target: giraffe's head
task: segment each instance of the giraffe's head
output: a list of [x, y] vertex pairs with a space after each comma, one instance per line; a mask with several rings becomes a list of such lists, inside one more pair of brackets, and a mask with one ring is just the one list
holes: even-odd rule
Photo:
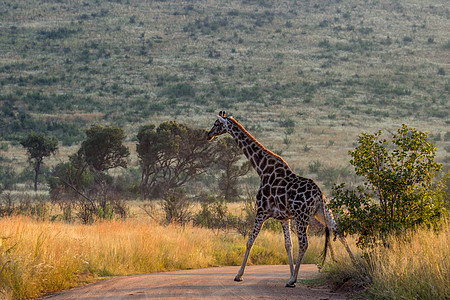
[[212, 128], [209, 132], [207, 136], [207, 140], [210, 141], [215, 137], [223, 134], [227, 132], [227, 130], [228, 116], [227, 118], [225, 112], [220, 111], [217, 119]]

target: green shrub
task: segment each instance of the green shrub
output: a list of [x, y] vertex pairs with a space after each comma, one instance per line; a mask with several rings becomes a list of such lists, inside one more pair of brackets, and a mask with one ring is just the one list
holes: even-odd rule
[[228, 228], [232, 223], [233, 218], [228, 211], [225, 199], [222, 199], [211, 196], [207, 196], [204, 202], [201, 203], [201, 210], [196, 213], [193, 218], [194, 225], [214, 229], [221, 229]]
[[413, 229], [419, 226], [438, 227], [446, 212], [439, 198], [439, 189], [435, 189], [432, 184], [435, 173], [440, 171], [441, 165], [435, 162], [435, 149], [431, 143], [427, 141], [428, 134], [403, 125], [397, 132], [393, 134], [391, 142], [381, 138], [381, 131], [371, 134], [361, 133], [356, 150], [349, 152], [353, 159], [349, 162], [354, 166], [357, 175], [362, 177], [364, 184], [358, 186], [353, 190], [346, 189], [344, 184], [334, 186], [334, 196], [330, 203], [330, 207], [336, 215], [339, 232], [359, 235], [358, 245], [363, 248], [372, 246], [381, 241], [385, 244], [387, 235], [402, 232], [406, 229]]

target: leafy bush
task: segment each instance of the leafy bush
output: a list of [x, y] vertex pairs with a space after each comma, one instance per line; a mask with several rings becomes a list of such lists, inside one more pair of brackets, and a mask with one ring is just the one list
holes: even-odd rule
[[163, 89], [162, 94], [167, 96], [170, 97], [176, 98], [187, 97], [195, 97], [195, 90], [193, 86], [188, 83], [177, 83], [177, 84], [169, 86], [164, 91]]
[[381, 131], [371, 134], [361, 133], [356, 150], [349, 152], [353, 159], [349, 162], [354, 166], [357, 175], [363, 177], [364, 184], [359, 186], [354, 190], [346, 190], [344, 184], [334, 185], [334, 197], [330, 202], [330, 207], [337, 216], [338, 228], [341, 233], [359, 234], [358, 246], [363, 248], [372, 246], [380, 241], [386, 242], [385, 237], [392, 233], [400, 233], [406, 229], [413, 229], [417, 226], [425, 225], [433, 228], [438, 226], [446, 212], [438, 196], [440, 191], [432, 187], [432, 181], [436, 173], [441, 169], [441, 165], [435, 162], [435, 149], [431, 143], [427, 141], [428, 134], [403, 125], [392, 137], [391, 143], [381, 137]]
[[[225, 199], [222, 199], [210, 196], [207, 196], [204, 202], [201, 203], [201, 210], [196, 213], [193, 218], [194, 225], [199, 226], [210, 228], [217, 229], [227, 228], [230, 224], [228, 219], [229, 215]], [[231, 220], [234, 218], [230, 218]]]
[[137, 141], [136, 149], [139, 159], [139, 163], [142, 169], [141, 185], [142, 189], [142, 198], [146, 198], [150, 196], [155, 196], [164, 195], [171, 190], [178, 188], [186, 182], [190, 180], [197, 175], [205, 172], [212, 163], [215, 155], [211, 148], [211, 144], [205, 142], [205, 133], [203, 130], [193, 129], [183, 124], [173, 121], [161, 123], [156, 129], [154, 125], [147, 125], [142, 127], [137, 134]]
[[64, 28], [56, 28], [58, 29], [45, 30], [41, 30], [37, 33], [40, 33], [38, 34], [45, 38], [50, 39], [56, 40], [57, 39], [64, 39], [74, 34], [79, 32], [80, 30]]
[[184, 224], [191, 219], [191, 214], [192, 202], [188, 199], [187, 199], [186, 195], [182, 189], [176, 189], [178, 190], [171, 191], [167, 193], [161, 202], [161, 206], [164, 212], [167, 223], [175, 223]]
[[0, 194], [5, 189], [10, 189], [16, 182], [17, 184], [17, 176], [12, 167], [0, 165]]

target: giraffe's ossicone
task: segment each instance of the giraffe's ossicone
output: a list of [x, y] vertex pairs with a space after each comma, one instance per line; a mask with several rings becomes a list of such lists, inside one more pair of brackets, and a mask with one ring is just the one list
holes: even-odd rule
[[[256, 196], [256, 203], [257, 211], [253, 230], [248, 240], [246, 250], [242, 264], [234, 281], [241, 281], [251, 248], [265, 221], [271, 217], [280, 221], [283, 229], [285, 240], [285, 246], [289, 261], [291, 277], [286, 286], [294, 287], [296, 282], [301, 260], [308, 246], [307, 230], [310, 220], [314, 217], [325, 226], [327, 232], [324, 253], [324, 260], [327, 249], [327, 245], [329, 241], [329, 230], [335, 231], [336, 225], [333, 216], [327, 205], [327, 201], [323, 193], [312, 179], [304, 178], [294, 173], [283, 159], [279, 156], [265, 148], [232, 117], [227, 117], [225, 112], [220, 112], [214, 124], [207, 137], [209, 141], [217, 136], [227, 133], [233, 137], [258, 174], [261, 180], [260, 187]], [[292, 245], [290, 235], [290, 220], [294, 220], [295, 228], [298, 237], [299, 249], [297, 260], [294, 268], [292, 253]], [[352, 259], [354, 259], [343, 237], [339, 237]]]

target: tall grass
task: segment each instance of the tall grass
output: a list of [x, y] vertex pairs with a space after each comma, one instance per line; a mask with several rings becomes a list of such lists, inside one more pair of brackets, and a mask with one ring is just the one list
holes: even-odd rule
[[[99, 222], [92, 225], [68, 224], [58, 222], [38, 221], [23, 216], [17, 216], [0, 219], [0, 298], [24, 299], [31, 298], [93, 281], [98, 277], [206, 267], [228, 265], [240, 265], [244, 253], [246, 240], [239, 235], [219, 233], [206, 229], [189, 226], [180, 227], [175, 225], [163, 226], [153, 223], [135, 220]], [[250, 259], [250, 264], [286, 264], [287, 260], [282, 234], [275, 234], [268, 231], [262, 231], [255, 244]], [[311, 263], [318, 258], [323, 242], [321, 238], [312, 236], [309, 249], [302, 263]]]
[[389, 248], [380, 248], [373, 252], [370, 257], [374, 264], [372, 272], [372, 277], [373, 283], [369, 289], [369, 293], [378, 298], [391, 299], [450, 299], [450, 242], [448, 237], [450, 227], [447, 228], [441, 232], [436, 232], [424, 229], [416, 232], [409, 232], [400, 238], [392, 237], [389, 243]]
[[450, 225], [443, 230], [439, 232], [426, 229], [408, 232], [401, 236], [391, 236], [388, 242], [388, 247], [379, 247], [366, 254], [364, 259], [361, 254], [355, 266], [346, 257], [342, 256], [335, 262], [330, 262], [324, 266], [323, 276], [334, 284], [341, 285], [348, 281], [354, 286], [359, 286], [365, 289], [365, 297], [379, 299], [450, 299], [450, 266], [449, 237]]

